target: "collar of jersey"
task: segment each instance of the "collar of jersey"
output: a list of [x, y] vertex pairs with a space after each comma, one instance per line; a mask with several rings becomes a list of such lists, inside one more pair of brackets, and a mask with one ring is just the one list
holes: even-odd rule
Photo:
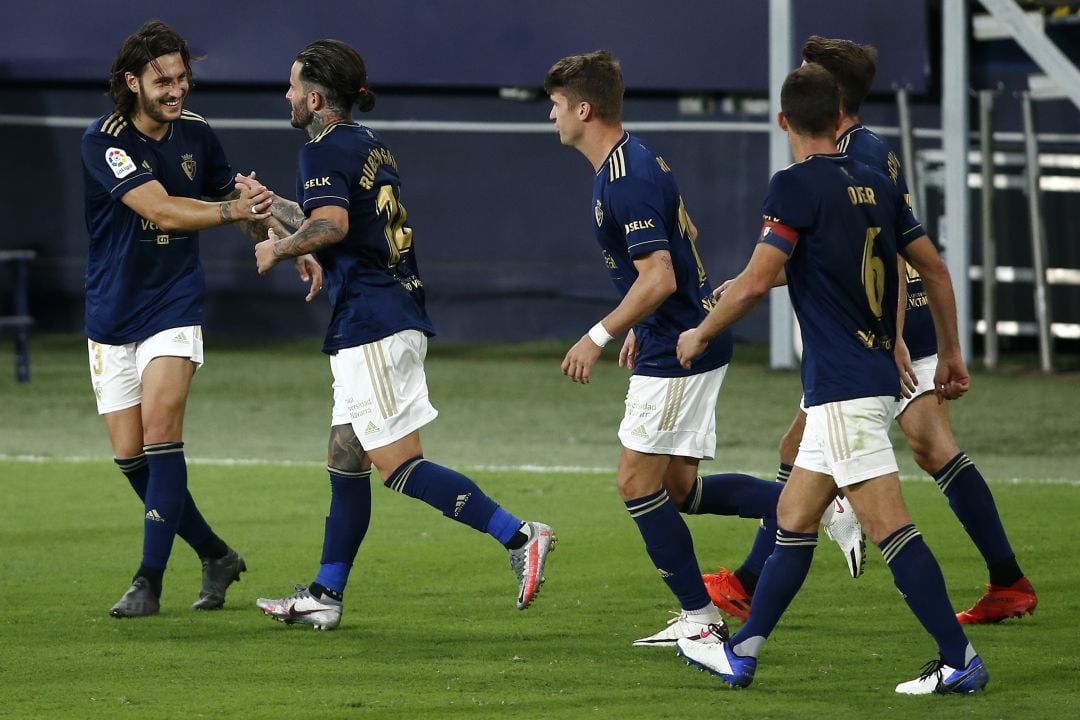
[[134, 122], [129, 120], [129, 126], [135, 134], [137, 138], [145, 142], [156, 144], [160, 144], [168, 141], [171, 137], [174, 130], [175, 122], [170, 122], [168, 132], [160, 139], [156, 139], [146, 135], [139, 130], [135, 125]]
[[847, 159], [848, 157], [847, 153], [841, 153], [815, 153], [807, 156], [802, 162], [805, 162], [815, 158], [819, 158], [836, 161], [842, 161]]
[[629, 132], [624, 130], [624, 134], [621, 140], [615, 144], [595, 174], [598, 176], [607, 165], [612, 156], [617, 150], [628, 142], [630, 138]]
[[843, 132], [836, 140], [836, 144], [838, 148], [844, 139], [858, 131], [865, 129], [860, 123], [856, 123]]

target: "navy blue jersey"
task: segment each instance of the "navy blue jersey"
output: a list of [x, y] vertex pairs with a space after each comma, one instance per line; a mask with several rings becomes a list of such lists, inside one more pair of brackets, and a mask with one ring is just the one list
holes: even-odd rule
[[[898, 159], [884, 140], [864, 126], [856, 124], [844, 132], [837, 141], [837, 149], [889, 176], [910, 208], [911, 198], [904, 174]], [[907, 265], [907, 306], [905, 315], [904, 340], [913, 359], [931, 356], [937, 353], [936, 332], [922, 280], [917, 270]]]
[[170, 196], [194, 198], [226, 196], [233, 191], [234, 174], [213, 131], [202, 117], [185, 110], [178, 121], [171, 123], [164, 138], [158, 141], [141, 134], [129, 120], [116, 113], [95, 120], [82, 136], [81, 149], [84, 180], [85, 219], [90, 240], [86, 276], [85, 332], [90, 339], [113, 346], [143, 340], [165, 329], [201, 323], [205, 290], [204, 274], [199, 258], [198, 233], [187, 231], [167, 233], [137, 214], [120, 200], [128, 191], [153, 180], [159, 181]]
[[800, 324], [803, 340], [802, 380], [806, 407], [853, 398], [899, 395], [899, 379], [892, 355], [898, 290], [896, 252], [924, 233], [895, 187], [884, 175], [844, 154], [812, 156], [773, 175], [763, 209], [765, 219], [760, 240], [790, 254], [786, 266], [789, 294]]
[[602, 250], [604, 262], [619, 293], [624, 296], [638, 276], [632, 259], [657, 250], [668, 250], [671, 256], [677, 284], [676, 292], [666, 299], [657, 310], [634, 328], [639, 353], [633, 374], [660, 377], [677, 377], [700, 373], [726, 365], [732, 357], [732, 338], [728, 330], [714, 338], [688, 371], [679, 365], [675, 350], [679, 333], [699, 325], [714, 304], [711, 298], [712, 290], [694, 244], [689, 238], [686, 211], [671, 170], [662, 158], [629, 134], [625, 134], [598, 171], [594, 183], [593, 206], [597, 240]]
[[344, 240], [315, 252], [324, 272], [324, 284], [333, 312], [323, 345], [324, 353], [370, 343], [406, 329], [416, 329], [433, 336], [435, 330], [424, 309], [424, 293], [413, 246], [412, 230], [407, 224], [407, 213], [400, 201], [400, 179], [396, 159], [374, 131], [357, 123], [337, 123], [328, 128], [300, 149], [297, 198], [306, 216], [319, 206], [338, 206], [348, 210], [349, 228]]

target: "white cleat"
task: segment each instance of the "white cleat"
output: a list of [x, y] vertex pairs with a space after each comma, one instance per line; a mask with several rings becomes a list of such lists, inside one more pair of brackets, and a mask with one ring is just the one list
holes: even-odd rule
[[704, 623], [690, 617], [686, 612], [682, 611], [669, 621], [666, 627], [653, 635], [635, 640], [632, 644], [636, 647], [673, 647], [681, 639], [707, 644], [724, 642], [728, 639], [729, 633], [728, 628], [722, 618], [717, 622], [711, 623]]
[[342, 602], [324, 595], [316, 599], [305, 585], [297, 585], [295, 594], [279, 599], [258, 598], [256, 604], [263, 612], [274, 619], [287, 624], [307, 624], [318, 630], [332, 630], [338, 627], [342, 612]]
[[823, 515], [822, 522], [826, 535], [839, 546], [843, 553], [852, 578], [858, 578], [863, 574], [866, 555], [866, 543], [863, 529], [847, 498], [838, 496]]

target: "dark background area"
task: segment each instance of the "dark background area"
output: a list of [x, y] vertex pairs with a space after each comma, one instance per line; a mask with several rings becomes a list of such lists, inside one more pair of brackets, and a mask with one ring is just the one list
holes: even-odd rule
[[[714, 285], [738, 272], [753, 250], [768, 173], [767, 4], [691, 0], [659, 6], [646, 0], [590, 3], [559, 1], [525, 5], [483, 0], [384, 4], [325, 1], [316, 8], [272, 3], [249, 21], [250, 8], [224, 3], [142, 3], [135, 15], [129, 4], [111, 0], [79, 6], [50, 2], [21, 6], [0, 29], [0, 200], [14, 222], [0, 238], [0, 249], [34, 248], [31, 307], [41, 330], [79, 331], [86, 246], [78, 140], [91, 119], [111, 111], [104, 81], [117, 47], [143, 20], [158, 16], [176, 27], [203, 58], [195, 67], [198, 85], [186, 104], [214, 125], [236, 170], [253, 170], [282, 196], [294, 197], [295, 157], [307, 135], [288, 127], [284, 89], [293, 55], [311, 39], [330, 36], [351, 42], [364, 54], [378, 101], [375, 112], [356, 118], [381, 131], [397, 157], [404, 178], [403, 196], [439, 337], [451, 340], [511, 340], [577, 336], [616, 302], [592, 236], [590, 199], [592, 171], [580, 153], [560, 146], [547, 119], [549, 104], [540, 87], [546, 69], [563, 55], [605, 47], [620, 57], [628, 85], [624, 121], [672, 165], [691, 214], [702, 231], [699, 248]], [[863, 112], [863, 122], [888, 132], [897, 125], [893, 90], [905, 86], [912, 92], [916, 128], [940, 129], [940, 23], [936, 4], [823, 0], [795, 4], [795, 58], [802, 40], [811, 33], [847, 37], [879, 47], [880, 63], [874, 94]], [[208, 277], [207, 334], [321, 336], [328, 312], [324, 299], [305, 307], [302, 287], [291, 270], [282, 266], [266, 278], [257, 277], [249, 241], [231, 228], [202, 232], [202, 254]], [[1019, 101], [1012, 94], [1034, 67], [1011, 41], [972, 44], [972, 85], [1003, 88], [994, 119], [997, 130], [1019, 130]], [[1051, 266], [1080, 267], [1075, 194], [1044, 193]], [[1030, 266], [1025, 197], [1018, 191], [1002, 191], [997, 214], [1000, 263]], [[1038, 106], [1040, 132], [1080, 132], [1077, 110], [1064, 101]], [[1002, 286], [1002, 318], [1031, 319], [1030, 285]], [[1055, 319], [1080, 322], [1080, 298], [1074, 288], [1054, 287]], [[762, 306], [736, 329], [744, 339], [767, 339], [767, 308]], [[1063, 47], [1073, 52], [1078, 25], [1053, 30]], [[933, 190], [923, 220], [934, 231], [941, 199]], [[0, 315], [6, 311], [8, 274], [0, 267]], [[684, 98], [693, 98], [703, 112], [687, 114], [679, 108]], [[928, 136], [919, 147], [937, 147], [941, 140]], [[977, 222], [979, 196], [973, 191], [972, 211]]]

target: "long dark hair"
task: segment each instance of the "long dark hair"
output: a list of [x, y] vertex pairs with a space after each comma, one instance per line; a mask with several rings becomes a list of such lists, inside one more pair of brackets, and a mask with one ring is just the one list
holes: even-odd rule
[[147, 22], [133, 34], [126, 38], [112, 64], [109, 94], [113, 101], [117, 112], [126, 117], [131, 115], [135, 107], [136, 95], [127, 86], [125, 75], [130, 72], [138, 78], [147, 64], [164, 55], [179, 52], [190, 81], [193, 77], [191, 67], [191, 55], [186, 41], [173, 29], [162, 21], [152, 20]]
[[328, 107], [342, 117], [350, 117], [352, 105], [356, 104], [361, 112], [369, 112], [375, 107], [376, 95], [367, 86], [368, 79], [366, 66], [360, 54], [348, 44], [338, 40], [323, 39], [312, 42], [297, 55], [295, 60], [301, 63], [300, 79], [305, 83], [319, 86], [322, 90]]

